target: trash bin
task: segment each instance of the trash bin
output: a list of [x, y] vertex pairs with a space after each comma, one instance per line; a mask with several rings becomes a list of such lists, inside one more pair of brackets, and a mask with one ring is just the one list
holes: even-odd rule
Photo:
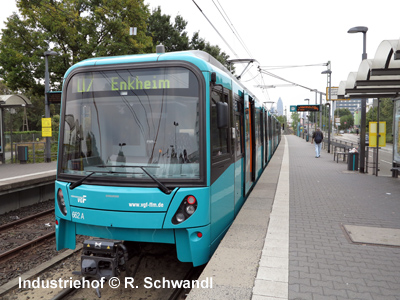
[[358, 169], [358, 153], [349, 153], [348, 156], [348, 170], [353, 171], [357, 171]]
[[307, 133], [306, 138], [306, 142], [310, 141], [309, 140], [309, 135]]
[[20, 159], [20, 163], [23, 164], [27, 163], [28, 157], [28, 146], [18, 146], [17, 152], [18, 158], [19, 161]]

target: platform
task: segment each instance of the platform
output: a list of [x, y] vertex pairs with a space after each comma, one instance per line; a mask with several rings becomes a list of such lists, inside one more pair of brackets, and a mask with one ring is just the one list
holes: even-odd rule
[[42, 201], [45, 201], [49, 199], [54, 199], [54, 184], [56, 177], [56, 162], [52, 162], [50, 163], [24, 164], [0, 164], [0, 214]]
[[[302, 139], [292, 135], [282, 137], [282, 141], [259, 181], [199, 279], [213, 278], [213, 289], [193, 289], [187, 299], [250, 299], [254, 300], [289, 299], [335, 300], [344, 299], [400, 299], [400, 248], [398, 244], [398, 235], [400, 231], [400, 179], [389, 177], [378, 177], [353, 171], [347, 171], [347, 163], [333, 162], [332, 155], [323, 150], [320, 158], [315, 158], [314, 146]], [[385, 244], [381, 244], [382, 236], [367, 228], [385, 229]], [[346, 227], [357, 233], [358, 240], [353, 241]], [[364, 229], [361, 235], [353, 229]]]

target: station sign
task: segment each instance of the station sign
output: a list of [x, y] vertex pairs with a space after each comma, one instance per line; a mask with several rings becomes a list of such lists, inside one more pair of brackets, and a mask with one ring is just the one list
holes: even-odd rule
[[51, 137], [52, 135], [51, 118], [42, 118], [42, 137]]
[[297, 110], [297, 106], [295, 105], [291, 105], [290, 108], [290, 112], [296, 112]]
[[42, 137], [52, 137], [52, 128], [42, 128]]
[[303, 112], [308, 111], [320, 111], [320, 105], [297, 105], [297, 111]]
[[328, 101], [337, 101], [352, 100], [349, 98], [339, 98], [338, 95], [338, 91], [339, 87], [331, 87], [331, 96], [330, 100], [328, 99], [329, 97], [329, 87], [326, 87], [326, 100]]
[[45, 93], [47, 94], [47, 98], [49, 103], [61, 103], [61, 91], [53, 91]]

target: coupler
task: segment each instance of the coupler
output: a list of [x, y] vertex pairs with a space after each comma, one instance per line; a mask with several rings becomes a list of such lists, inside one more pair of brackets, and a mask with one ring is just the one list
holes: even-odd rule
[[118, 276], [121, 272], [125, 270], [125, 265], [128, 260], [128, 255], [127, 250], [122, 241], [102, 239], [97, 239], [95, 240], [85, 240], [83, 246], [81, 258], [81, 272], [82, 276], [108, 280], [109, 278]]

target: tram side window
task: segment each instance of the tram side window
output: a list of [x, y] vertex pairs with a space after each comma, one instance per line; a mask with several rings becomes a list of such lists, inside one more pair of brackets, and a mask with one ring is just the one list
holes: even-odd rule
[[228, 150], [228, 139], [229, 137], [227, 128], [218, 128], [217, 123], [217, 105], [216, 103], [220, 102], [224, 102], [221, 96], [221, 92], [213, 90], [211, 94], [211, 148], [212, 155], [214, 157], [229, 153]]
[[235, 116], [236, 139], [235, 149], [236, 153], [237, 158], [238, 157], [242, 155], [244, 151], [244, 147], [243, 143], [244, 141], [243, 134], [244, 130], [243, 125], [243, 110], [244, 112], [243, 105], [243, 100], [237, 96], [237, 98], [235, 95], [234, 105], [236, 111]]
[[237, 132], [236, 139], [236, 155], [239, 156], [243, 153], [243, 147], [244, 149], [243, 142], [243, 116], [237, 114], [236, 117], [236, 134]]

